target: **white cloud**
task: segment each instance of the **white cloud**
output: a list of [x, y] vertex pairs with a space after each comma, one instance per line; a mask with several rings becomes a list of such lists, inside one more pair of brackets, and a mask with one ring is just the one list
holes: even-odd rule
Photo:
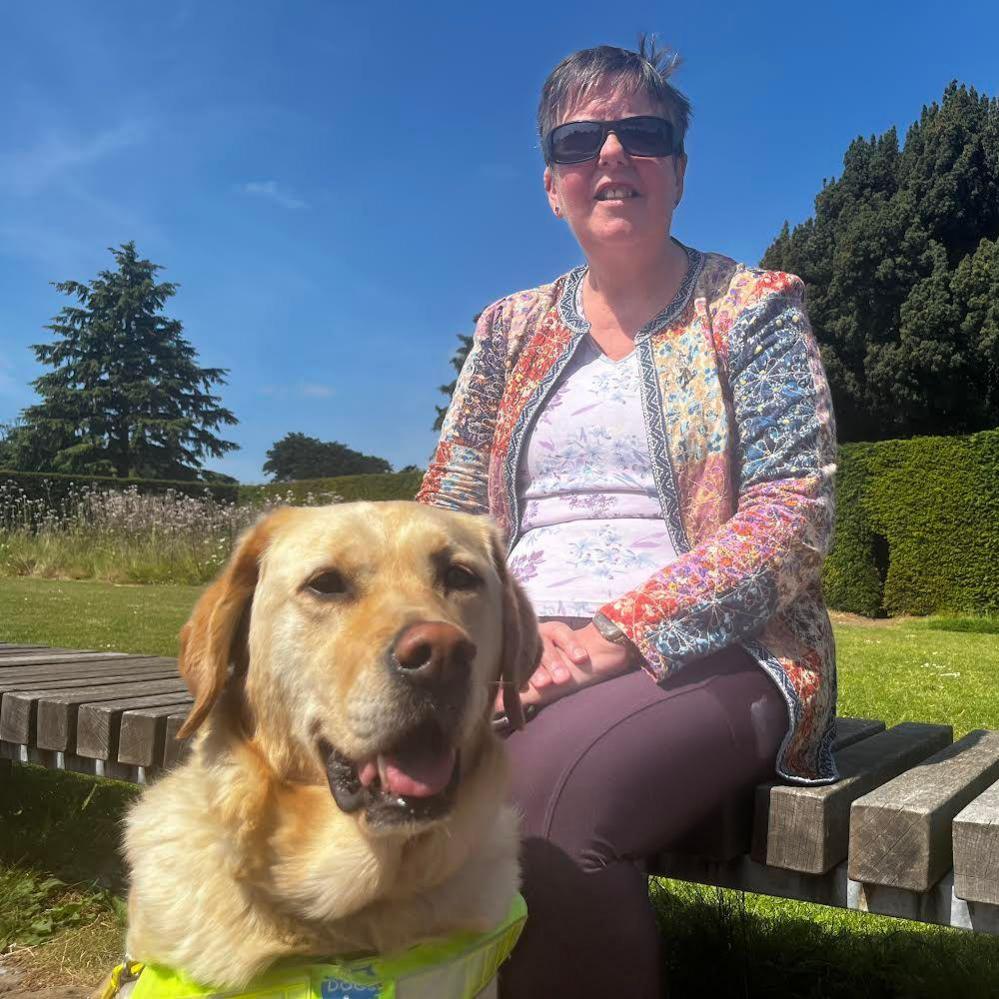
[[328, 398], [333, 395], [333, 391], [332, 387], [326, 385], [314, 383], [303, 383], [301, 390], [302, 394], [311, 398]]
[[95, 163], [144, 141], [148, 131], [146, 124], [139, 121], [127, 121], [114, 128], [106, 129], [87, 135], [72, 135], [65, 131], [50, 131], [34, 146], [0, 154], [0, 185], [18, 194], [30, 194], [38, 192], [72, 174], [78, 169]]
[[274, 180], [246, 182], [239, 187], [240, 192], [251, 196], [263, 198], [271, 201], [287, 209], [299, 209], [307, 207], [307, 203], [289, 191], [285, 189]]
[[[0, 225], [0, 254], [30, 259], [49, 267], [60, 266], [79, 266], [80, 262], [89, 260], [93, 255], [93, 243], [78, 239], [66, 233], [40, 225], [19, 224], [15, 225]], [[64, 275], [55, 273], [54, 278], [61, 279]]]
[[283, 400], [306, 397], [304, 398], [327, 399], [334, 395], [334, 388], [324, 384], [308, 382], [300, 382], [294, 385], [278, 385], [270, 384], [262, 386], [259, 391], [263, 395], [270, 398]]

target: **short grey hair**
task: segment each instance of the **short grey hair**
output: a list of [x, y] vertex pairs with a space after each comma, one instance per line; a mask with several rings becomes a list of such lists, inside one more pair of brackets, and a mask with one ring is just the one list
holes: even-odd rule
[[642, 93], [661, 108], [676, 130], [679, 155], [683, 155], [683, 144], [693, 109], [688, 98], [667, 81], [682, 61], [675, 51], [659, 47], [655, 36], [641, 35], [637, 52], [610, 46], [600, 46], [575, 52], [558, 64], [545, 81], [538, 109], [537, 124], [543, 152], [545, 135], [559, 123], [562, 116], [585, 99], [595, 90], [608, 83], [625, 87], [631, 93]]

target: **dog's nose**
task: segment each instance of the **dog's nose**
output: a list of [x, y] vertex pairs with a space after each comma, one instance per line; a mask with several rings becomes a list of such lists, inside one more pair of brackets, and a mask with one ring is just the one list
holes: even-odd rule
[[455, 626], [442, 622], [423, 622], [408, 627], [398, 638], [393, 649], [394, 660], [400, 672], [409, 680], [426, 685], [447, 684], [467, 675], [468, 668], [476, 651], [475, 645]]

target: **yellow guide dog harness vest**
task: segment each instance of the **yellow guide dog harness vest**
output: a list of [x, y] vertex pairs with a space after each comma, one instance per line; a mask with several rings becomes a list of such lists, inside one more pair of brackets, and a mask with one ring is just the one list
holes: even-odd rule
[[127, 962], [116, 967], [101, 999], [114, 999], [128, 982], [135, 982], [129, 999], [336, 999], [473, 999], [493, 980], [500, 965], [511, 953], [526, 920], [527, 910], [522, 896], [516, 895], [505, 920], [496, 929], [484, 934], [462, 933], [437, 941], [418, 945], [398, 954], [329, 962], [278, 964], [256, 978], [243, 991], [227, 991], [201, 986], [163, 967]]

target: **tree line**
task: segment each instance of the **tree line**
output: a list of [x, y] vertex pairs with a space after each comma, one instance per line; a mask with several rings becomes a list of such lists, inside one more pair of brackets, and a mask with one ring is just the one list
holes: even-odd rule
[[809, 311], [829, 374], [841, 441], [870, 441], [926, 435], [963, 434], [999, 426], [999, 101], [952, 82], [940, 102], [925, 107], [900, 148], [897, 130], [855, 140], [846, 151], [842, 176], [822, 184], [813, 216], [791, 230], [787, 223], [765, 253], [762, 265], [799, 274], [807, 286]]
[[[167, 301], [177, 292], [178, 284], [156, 279], [161, 266], [140, 257], [133, 241], [111, 250], [116, 265], [87, 283], [71, 280], [54, 283], [56, 290], [72, 299], [46, 327], [54, 336], [53, 341], [31, 345], [37, 361], [51, 369], [32, 382], [40, 401], [25, 408], [13, 424], [0, 426], [0, 467], [14, 470], [210, 482], [235, 479], [203, 467], [205, 459], [222, 457], [239, 446], [221, 436], [222, 428], [239, 423], [214, 389], [226, 382], [227, 369], [199, 366], [195, 347], [184, 337], [182, 323], [163, 314]], [[278, 482], [393, 470], [387, 460], [359, 452], [337, 441], [326, 442], [292, 431], [268, 449], [263, 472]]]

